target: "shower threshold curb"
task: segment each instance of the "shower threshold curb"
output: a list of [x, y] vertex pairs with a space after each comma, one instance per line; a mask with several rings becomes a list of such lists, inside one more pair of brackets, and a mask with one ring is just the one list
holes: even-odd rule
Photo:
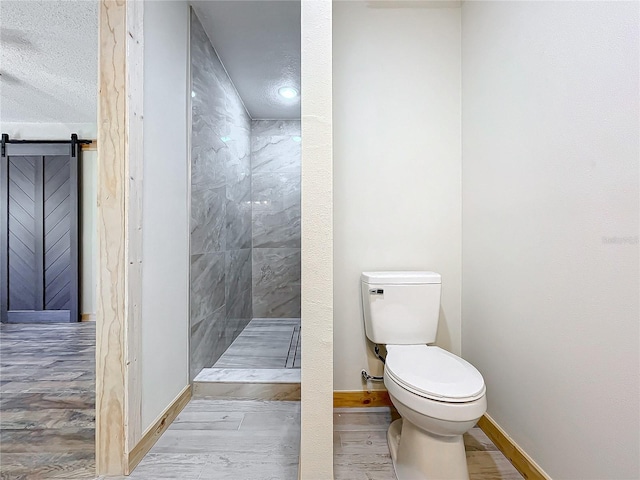
[[300, 369], [243, 369], [221, 368], [204, 368], [193, 382], [193, 397], [198, 398], [205, 398], [251, 400], [300, 400]]
[[300, 369], [289, 368], [273, 369], [233, 368], [204, 368], [196, 377], [194, 382], [239, 383], [247, 384], [300, 383], [301, 376]]

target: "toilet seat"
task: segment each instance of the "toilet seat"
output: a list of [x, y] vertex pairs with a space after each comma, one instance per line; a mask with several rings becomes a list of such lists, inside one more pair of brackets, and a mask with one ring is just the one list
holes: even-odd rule
[[483, 397], [486, 390], [483, 377], [476, 368], [461, 358], [436, 346], [420, 345], [387, 345], [387, 354], [385, 368], [385, 374], [399, 386], [408, 391], [421, 397], [441, 402], [452, 403], [459, 403], [472, 402]]

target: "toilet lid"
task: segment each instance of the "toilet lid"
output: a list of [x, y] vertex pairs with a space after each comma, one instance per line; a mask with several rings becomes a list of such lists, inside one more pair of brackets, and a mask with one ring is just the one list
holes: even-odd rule
[[485, 392], [485, 386], [483, 378], [476, 368], [461, 358], [436, 346], [418, 345], [388, 345], [385, 368], [388, 375], [397, 383], [404, 388], [426, 398], [449, 402], [467, 402], [475, 400], [483, 396]]

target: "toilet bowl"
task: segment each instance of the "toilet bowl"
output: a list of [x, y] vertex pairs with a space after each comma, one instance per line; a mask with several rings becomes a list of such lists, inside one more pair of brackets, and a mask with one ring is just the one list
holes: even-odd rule
[[421, 271], [363, 272], [361, 276], [361, 293], [365, 331], [368, 339], [374, 343], [386, 345], [387, 353], [383, 380], [392, 401], [402, 418], [391, 423], [387, 436], [391, 455], [398, 480], [468, 480], [468, 472], [462, 435], [471, 428], [486, 411], [486, 391], [483, 377], [472, 365], [461, 358], [434, 345], [439, 321], [441, 288], [441, 275], [435, 272]]
[[462, 435], [469, 430], [486, 411], [486, 390], [482, 376], [472, 365], [460, 358], [436, 346], [418, 345], [388, 345], [384, 382], [392, 401], [402, 418], [392, 423], [387, 436], [391, 455], [398, 480], [465, 480], [469, 478]]

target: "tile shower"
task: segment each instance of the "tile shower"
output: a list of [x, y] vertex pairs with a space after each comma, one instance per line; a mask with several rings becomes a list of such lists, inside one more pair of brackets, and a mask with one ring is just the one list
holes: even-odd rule
[[282, 317], [293, 318], [300, 317], [301, 209], [300, 189], [301, 183], [300, 139], [301, 131], [300, 121], [264, 121], [258, 120], [251, 123], [251, 157], [253, 292], [253, 313], [255, 317]]
[[[256, 368], [268, 368], [282, 352], [275, 353], [269, 360], [259, 354], [261, 344], [272, 351], [278, 343], [283, 345], [285, 359], [282, 368], [299, 366], [300, 268], [300, 145], [300, 120], [252, 120], [196, 15], [191, 12], [192, 139], [191, 144], [192, 173], [191, 178], [191, 379], [204, 368], [213, 367], [218, 360], [233, 357], [235, 352], [252, 355]], [[246, 343], [254, 338], [257, 344]]]

